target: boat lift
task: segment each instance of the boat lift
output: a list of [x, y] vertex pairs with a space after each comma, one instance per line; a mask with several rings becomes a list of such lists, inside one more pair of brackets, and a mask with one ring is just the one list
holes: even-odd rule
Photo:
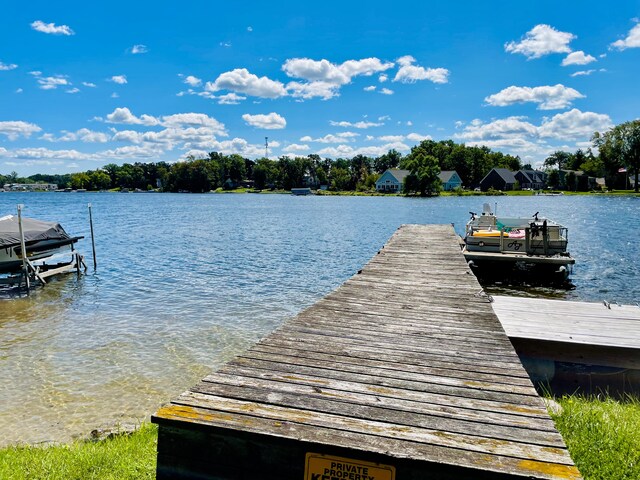
[[[22, 258], [22, 268], [19, 272], [5, 276], [7, 277], [0, 277], [0, 286], [5, 287], [24, 288], [28, 293], [32, 287], [38, 285], [43, 286], [47, 284], [47, 279], [53, 276], [75, 271], [78, 277], [87, 271], [87, 266], [84, 259], [84, 256], [75, 249], [73, 244], [70, 245], [71, 251], [52, 255], [44, 258], [32, 261], [28, 258], [22, 222], [22, 210], [25, 205], [19, 204], [17, 208], [20, 238], [20, 254]], [[94, 271], [96, 268], [96, 259], [94, 235], [92, 216], [92, 205], [88, 203], [92, 243], [94, 266]]]

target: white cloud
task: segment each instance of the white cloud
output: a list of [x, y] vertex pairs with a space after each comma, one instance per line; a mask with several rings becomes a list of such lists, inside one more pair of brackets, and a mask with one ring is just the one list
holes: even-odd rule
[[539, 135], [543, 138], [553, 138], [563, 140], [570, 140], [589, 139], [594, 132], [607, 130], [613, 127], [613, 123], [608, 115], [591, 112], [583, 112], [577, 109], [573, 109], [569, 111], [555, 115], [550, 119], [545, 119], [539, 129]]
[[0, 71], [7, 71], [12, 70], [17, 68], [19, 66], [16, 64], [6, 64], [2, 62], [0, 62]]
[[387, 74], [380, 74], [378, 78], [379, 82], [382, 83], [386, 82], [388, 79], [389, 78]]
[[115, 99], [118, 98], [119, 98], [119, 94], [115, 92], [113, 92], [110, 96], [110, 97]]
[[484, 123], [477, 119], [473, 120], [470, 124], [465, 127], [462, 133], [456, 135], [457, 138], [473, 141], [480, 141], [501, 139], [526, 138], [535, 138], [539, 135], [537, 127], [529, 122], [525, 121], [525, 117], [520, 117], [512, 116], [505, 118], [492, 121], [488, 123]]
[[375, 91], [377, 87], [375, 86], [367, 86], [366, 88], [365, 86], [363, 90], [368, 92]]
[[[205, 127], [212, 130], [219, 135], [226, 136], [227, 134], [224, 124], [214, 118], [202, 113], [182, 113], [162, 117], [162, 125], [171, 128], [196, 127]], [[145, 118], [144, 114], [141, 118]]]
[[53, 150], [40, 147], [38, 148], [24, 148], [7, 151], [5, 156], [18, 159], [31, 159], [35, 160], [42, 159], [80, 160], [88, 157], [87, 155], [76, 150]]
[[519, 53], [524, 55], [529, 59], [539, 58], [545, 55], [555, 53], [570, 53], [571, 51], [569, 44], [576, 36], [567, 32], [561, 32], [550, 26], [545, 24], [539, 24], [525, 34], [524, 38], [519, 42], [512, 41], [505, 44], [505, 51], [512, 53]]
[[302, 153], [307, 151], [311, 149], [309, 146], [305, 144], [306, 145], [295, 144], [291, 144], [284, 148], [283, 149], [284, 152], [291, 153]]
[[585, 65], [597, 61], [596, 58], [591, 55], [585, 54], [584, 51], [574, 51], [567, 55], [567, 57], [563, 60], [561, 64], [562, 66], [575, 65]]
[[71, 84], [68, 80], [66, 76], [61, 75], [57, 75], [48, 77], [42, 77], [41, 72], [33, 71], [35, 72], [30, 72], [37, 80], [40, 86], [38, 87], [44, 90], [49, 90], [56, 89], [60, 86], [70, 86]]
[[138, 44], [131, 47], [130, 52], [133, 54], [143, 54], [148, 52], [148, 48], [146, 45]]
[[80, 89], [76, 88], [78, 87], [74, 87], [72, 88], [65, 91], [65, 92], [69, 94], [74, 94], [80, 92]]
[[233, 105], [238, 104], [242, 101], [246, 100], [247, 97], [242, 96], [232, 92], [227, 94], [215, 97], [218, 101], [219, 104], [228, 105]]
[[350, 142], [356, 137], [360, 134], [353, 132], [340, 132], [336, 134], [328, 134], [323, 137], [315, 138], [308, 136], [304, 136], [299, 140], [305, 142], [328, 143], [335, 143]]
[[252, 26], [248, 26], [247, 29], [248, 32], [252, 32], [253, 31], [253, 27]]
[[388, 95], [393, 95], [394, 93], [394, 91], [387, 88], [382, 88], [380, 91], [381, 94]]
[[286, 127], [286, 119], [280, 115], [274, 112], [267, 114], [255, 114], [257, 115], [246, 114], [242, 115], [243, 120], [249, 125], [257, 128], [266, 129], [282, 129]]
[[202, 80], [201, 79], [191, 75], [185, 77], [184, 82], [184, 83], [194, 87], [200, 86], [202, 84]]
[[117, 108], [111, 113], [106, 116], [106, 122], [108, 123], [127, 124], [153, 126], [161, 124], [157, 118], [144, 114], [139, 118], [132, 114], [128, 108], [124, 107]]
[[393, 80], [394, 82], [409, 83], [413, 83], [420, 80], [428, 80], [434, 83], [441, 84], [447, 83], [448, 81], [449, 70], [442, 68], [426, 68], [412, 64], [416, 61], [412, 56], [408, 55], [398, 58], [397, 63], [401, 65]]
[[628, 48], [640, 48], [640, 23], [637, 23], [629, 32], [626, 38], [613, 42], [609, 47], [620, 50], [624, 50]]
[[385, 142], [399, 142], [404, 140], [406, 136], [402, 135], [384, 135], [386, 136], [381, 136], [377, 138], [379, 140]]
[[384, 125], [384, 123], [380, 123], [363, 121], [353, 123], [345, 121], [330, 121], [330, 125], [334, 126], [343, 127], [351, 127], [361, 129], [365, 129], [373, 127], [376, 127]]
[[230, 48], [232, 45], [233, 44], [229, 41], [224, 41], [219, 43], [220, 46], [226, 48]]
[[229, 90], [235, 92], [262, 98], [278, 98], [286, 95], [287, 93], [282, 83], [278, 81], [274, 81], [266, 77], [259, 77], [251, 73], [246, 69], [242, 68], [223, 73], [213, 82], [207, 82], [205, 88], [208, 92], [215, 92], [221, 90]]
[[127, 81], [126, 75], [114, 75], [116, 76], [112, 76], [109, 80], [115, 83], [120, 84], [125, 84], [129, 83]]
[[388, 151], [394, 149], [401, 152], [410, 150], [409, 146], [401, 142], [394, 142], [381, 145], [368, 146], [355, 148], [349, 145], [339, 145], [335, 147], [328, 147], [316, 152], [320, 155], [334, 158], [341, 157], [352, 157], [356, 155], [379, 156], [388, 153]]
[[65, 25], [57, 26], [53, 23], [46, 24], [38, 19], [30, 24], [33, 30], [48, 34], [63, 35], [74, 35], [73, 30], [69, 26]]
[[350, 83], [353, 77], [361, 75], [369, 76], [379, 72], [384, 71], [392, 67], [394, 63], [383, 62], [377, 58], [370, 58], [358, 60], [349, 60], [339, 65], [333, 63], [325, 59], [319, 60], [314, 60], [307, 58], [293, 58], [286, 61], [281, 69], [290, 77], [303, 79], [312, 82], [322, 82], [337, 85], [344, 85]]
[[93, 131], [85, 128], [83, 128], [75, 132], [63, 131], [63, 135], [57, 138], [50, 134], [45, 134], [40, 137], [40, 139], [52, 142], [63, 142], [80, 141], [86, 143], [106, 143], [111, 137], [105, 133]]
[[0, 134], [5, 135], [8, 139], [13, 141], [21, 137], [29, 138], [32, 134], [43, 130], [38, 125], [22, 121], [0, 121]]
[[571, 77], [584, 76], [588, 76], [595, 72], [597, 70], [593, 69], [588, 69], [590, 70], [578, 71], [577, 71], [573, 73], [570, 75]]
[[411, 133], [406, 136], [406, 139], [412, 141], [416, 142], [420, 142], [424, 140], [429, 140], [433, 138], [429, 135], [415, 133]]
[[86, 87], [93, 88], [97, 87], [96, 86], [96, 84], [89, 82], [82, 82], [82, 85]]
[[558, 148], [557, 142], [574, 142], [578, 143], [588, 141], [595, 131], [603, 131], [612, 127], [613, 123], [608, 115], [591, 112], [583, 112], [577, 109], [573, 109], [569, 111], [557, 114], [550, 118], [544, 118], [539, 126], [527, 121], [526, 117], [510, 117], [499, 119], [486, 123], [476, 119], [466, 125], [461, 133], [453, 135], [455, 138], [462, 139], [469, 145], [483, 145], [510, 153], [520, 155], [523, 159], [540, 161], [552, 151]]
[[15, 92], [16, 93], [23, 93], [23, 89], [22, 88], [18, 88]]
[[292, 97], [304, 99], [316, 98], [321, 98], [325, 101], [339, 95], [338, 94], [339, 85], [334, 84], [321, 81], [316, 81], [314, 82], [305, 83], [297, 82], [289, 82], [286, 87]]
[[518, 103], [523, 103], [530, 102], [539, 104], [538, 108], [542, 110], [561, 109], [568, 108], [574, 99], [584, 98], [583, 94], [572, 88], [560, 84], [553, 86], [523, 87], [511, 86], [485, 98], [485, 102], [489, 105], [496, 106], [506, 106]]

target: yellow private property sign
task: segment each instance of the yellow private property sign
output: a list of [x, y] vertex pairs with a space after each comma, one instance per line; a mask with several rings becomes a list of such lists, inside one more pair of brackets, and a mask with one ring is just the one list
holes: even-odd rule
[[357, 460], [331, 456], [312, 453], [307, 453], [306, 457], [305, 472], [304, 480], [395, 480], [395, 467]]

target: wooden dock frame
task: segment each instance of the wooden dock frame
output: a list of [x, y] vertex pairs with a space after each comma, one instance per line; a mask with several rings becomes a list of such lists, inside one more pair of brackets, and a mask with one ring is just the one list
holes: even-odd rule
[[466, 264], [452, 226], [403, 225], [383, 249], [353, 278], [158, 411], [151, 418], [159, 426], [157, 478], [342, 480], [459, 479], [577, 479], [581, 478], [552, 422], [480, 286]]

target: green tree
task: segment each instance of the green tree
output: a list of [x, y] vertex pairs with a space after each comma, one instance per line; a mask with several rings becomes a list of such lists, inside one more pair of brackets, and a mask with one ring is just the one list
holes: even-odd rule
[[111, 184], [111, 180], [109, 175], [105, 172], [101, 170], [97, 170], [92, 172], [87, 172], [90, 180], [91, 190], [99, 190], [108, 189]]
[[439, 178], [440, 170], [438, 159], [434, 156], [425, 152], [429, 150], [432, 141], [428, 140], [412, 148], [411, 152], [403, 161], [401, 165], [404, 169], [409, 170], [410, 174], [405, 178], [404, 185], [404, 189], [405, 193], [418, 193], [422, 196], [428, 196], [436, 194], [440, 191], [441, 183]]
[[594, 146], [598, 147], [602, 156], [603, 153], [612, 163], [616, 161], [634, 174], [634, 189], [637, 194], [639, 190], [638, 180], [640, 165], [640, 120], [634, 120], [616, 126], [603, 134], [595, 133], [593, 139]]
[[387, 170], [393, 168], [397, 168], [400, 163], [402, 159], [402, 154], [394, 149], [390, 149], [387, 153], [380, 156], [375, 159], [373, 163], [373, 167], [376, 173], [382, 174]]
[[551, 168], [555, 167], [559, 170], [566, 169], [572, 157], [571, 153], [563, 151], [556, 151], [544, 160], [544, 165]]
[[74, 189], [86, 189], [90, 187], [90, 176], [85, 173], [76, 173], [71, 175], [71, 187]]
[[331, 171], [331, 186], [332, 190], [341, 191], [350, 189], [351, 183], [351, 176], [347, 168], [334, 167]]
[[550, 171], [547, 180], [547, 184], [554, 189], [558, 189], [560, 185], [560, 178], [559, 171], [555, 169]]
[[275, 186], [278, 178], [278, 166], [275, 161], [265, 158], [260, 158], [253, 167], [253, 179], [255, 188], [262, 189]]

